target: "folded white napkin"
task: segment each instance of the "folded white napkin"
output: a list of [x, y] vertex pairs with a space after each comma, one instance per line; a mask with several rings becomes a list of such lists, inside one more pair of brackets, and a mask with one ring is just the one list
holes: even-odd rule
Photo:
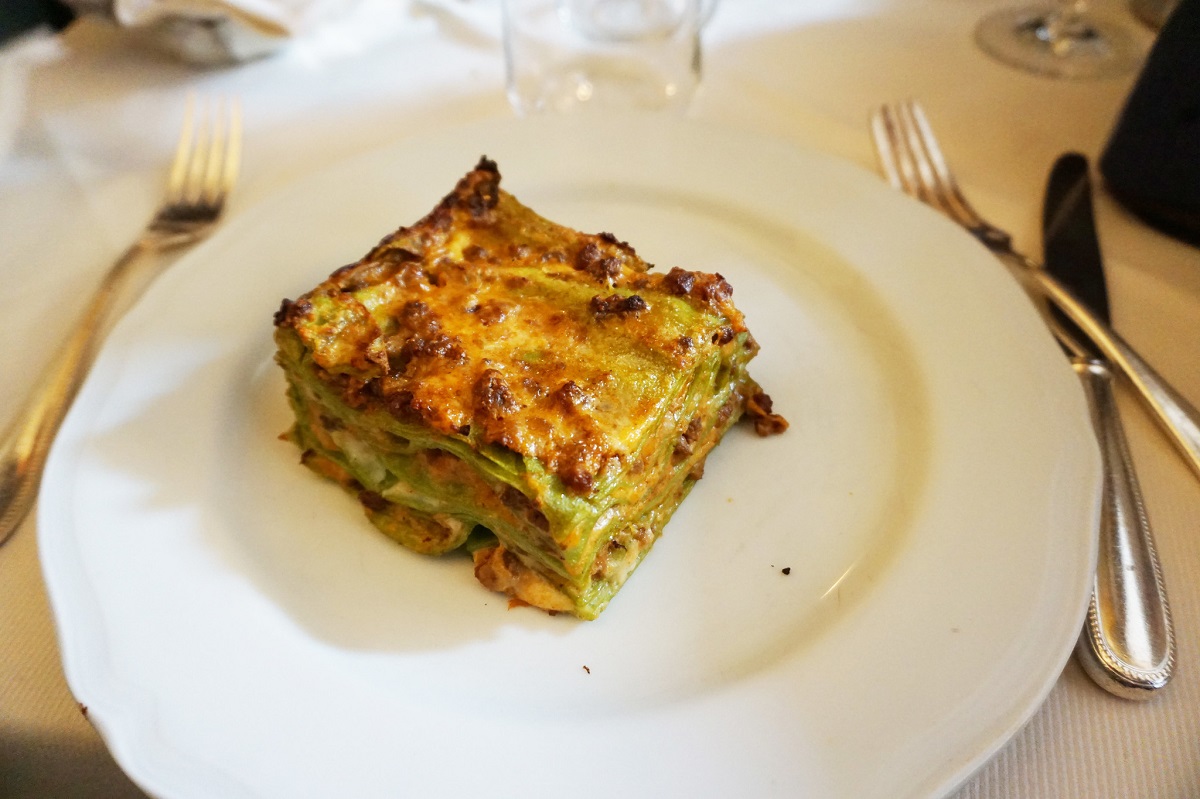
[[212, 65], [244, 61], [274, 52], [290, 40], [312, 31], [324, 21], [349, 14], [360, 0], [67, 0], [79, 13], [100, 11], [124, 27], [144, 32], [154, 43], [190, 63]]

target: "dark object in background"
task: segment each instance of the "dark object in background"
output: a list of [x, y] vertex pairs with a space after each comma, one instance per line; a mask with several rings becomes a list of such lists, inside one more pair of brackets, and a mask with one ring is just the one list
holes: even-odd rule
[[57, 0], [0, 0], [0, 45], [24, 32], [45, 23], [57, 31], [66, 27], [74, 17], [73, 12]]
[[1124, 205], [1148, 223], [1173, 236], [1200, 247], [1200, 0], [1183, 0], [1167, 20], [1128, 99], [1099, 164], [1108, 189]]
[[1155, 30], [1161, 29], [1167, 18], [1178, 4], [1179, 0], [1130, 0], [1130, 8], [1140, 20]]

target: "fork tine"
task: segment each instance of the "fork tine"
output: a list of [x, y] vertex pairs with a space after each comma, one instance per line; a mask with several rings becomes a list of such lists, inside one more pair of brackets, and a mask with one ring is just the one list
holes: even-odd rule
[[902, 106], [888, 106], [887, 111], [887, 121], [893, 144], [896, 150], [903, 189], [907, 194], [924, 203], [929, 204], [929, 196], [926, 186], [926, 177], [922, 171], [919, 151], [914, 145]]
[[943, 154], [940, 145], [922, 108], [918, 103], [909, 101], [907, 115], [917, 147], [916, 155], [924, 167], [923, 174], [928, 177], [928, 190], [933, 196], [933, 205], [969, 230], [986, 245], [994, 249], [1010, 247], [1011, 241], [1009, 234], [991, 224], [978, 213], [962, 193], [953, 172]]
[[167, 195], [170, 201], [177, 201], [184, 196], [184, 189], [193, 152], [192, 141], [193, 143], [195, 116], [195, 95], [189, 94], [186, 103], [183, 122], [175, 155], [168, 180]]
[[211, 145], [208, 152], [201, 196], [203, 202], [219, 210], [235, 182], [240, 166], [241, 134], [240, 105], [235, 100], [227, 104], [218, 106], [213, 116], [211, 131]]
[[964, 210], [964, 203], [955, 201], [961, 197], [954, 179], [922, 107], [914, 101], [904, 103], [902, 111], [906, 131], [918, 156], [923, 182], [934, 205], [951, 217], [965, 222], [970, 221], [960, 213]]
[[897, 156], [894, 144], [895, 138], [894, 123], [889, 106], [885, 105], [873, 110], [870, 116], [870, 127], [879, 164], [889, 183], [893, 188], [904, 191], [905, 187], [897, 163]]
[[983, 226], [984, 221], [965, 198], [944, 155], [936, 136], [921, 105], [914, 101], [910, 101], [908, 111], [915, 134], [921, 144], [921, 149], [925, 154], [932, 178], [932, 185], [939, 197], [939, 204], [954, 218], [971, 227]]
[[946, 202], [945, 187], [941, 180], [941, 176], [934, 168], [927, 139], [918, 123], [913, 101], [907, 101], [899, 106], [897, 113], [899, 124], [909, 157], [913, 164], [918, 195], [920, 199], [938, 210], [953, 216], [953, 209]]
[[881, 164], [891, 185], [916, 199], [924, 201], [920, 189], [920, 183], [913, 161], [911, 149], [901, 130], [896, 109], [889, 105], [883, 105], [876, 110], [872, 117], [872, 130]]
[[218, 138], [214, 134], [210, 115], [209, 102], [206, 100], [201, 102], [197, 116], [199, 120], [196, 124], [192, 151], [190, 158], [181, 201], [192, 205], [202, 202], [204, 197], [204, 181], [208, 162], [212, 156], [211, 143]]
[[990, 226], [973, 208], [962, 193], [921, 105], [915, 101], [909, 100], [895, 106], [884, 104], [871, 114], [871, 131], [882, 168], [890, 184], [950, 217], [987, 241], [1003, 238], [1004, 234]]
[[240, 167], [241, 141], [241, 117], [240, 106], [236, 100], [227, 103], [198, 101], [194, 95], [189, 95], [185, 109], [184, 121], [168, 181], [166, 203], [174, 205], [205, 206], [219, 211], [225, 199], [235, 184]]
[[198, 186], [200, 202], [209, 205], [216, 205], [220, 199], [220, 182], [225, 154], [225, 146], [227, 135], [223, 131], [225, 121], [221, 103], [216, 103], [211, 119], [209, 140], [209, 146], [203, 157], [203, 175]]

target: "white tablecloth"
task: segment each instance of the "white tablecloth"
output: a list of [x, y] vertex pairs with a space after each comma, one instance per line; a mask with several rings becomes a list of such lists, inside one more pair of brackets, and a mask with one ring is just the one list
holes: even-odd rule
[[[137, 233], [156, 203], [186, 91], [240, 96], [247, 127], [243, 173], [232, 214], [303, 172], [404, 136], [459, 122], [508, 116], [495, 0], [364, 0], [355, 16], [264, 60], [214, 72], [192, 69], [130, 42], [122, 32], [94, 21], [79, 22], [56, 40], [47, 35], [8, 46], [0, 61], [0, 280], [5, 289], [6, 345], [0, 348], [0, 420], [10, 419], [70, 318], [116, 253]], [[998, 2], [986, 0], [726, 0], [705, 32], [704, 84], [691, 116], [779, 136], [875, 168], [865, 126], [868, 109], [882, 101], [919, 97], [931, 115], [971, 197], [1033, 253], [1039, 250], [1037, 224], [1043, 180], [1056, 155], [1067, 149], [1098, 155], [1133, 81], [1060, 82], [1024, 75], [992, 62], [973, 47], [972, 24]], [[1041, 710], [1007, 746], [959, 790], [958, 797], [1200, 797], [1200, 537], [1196, 530], [1200, 484], [1128, 395], [1120, 397], [1164, 566], [1178, 631], [1178, 676], [1162, 695], [1147, 703], [1122, 702], [1098, 690], [1072, 660]], [[116, 766], [65, 686], [39, 566], [35, 523], [31, 518], [0, 554], [0, 796], [141, 796]], [[1116, 327], [1193, 403], [1200, 406], [1200, 251], [1147, 229], [1102, 193], [1098, 204]]]

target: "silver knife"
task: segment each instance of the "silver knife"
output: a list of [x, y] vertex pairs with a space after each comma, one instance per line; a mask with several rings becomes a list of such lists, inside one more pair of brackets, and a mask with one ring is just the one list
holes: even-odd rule
[[[1113, 394], [1111, 366], [1095, 346], [1057, 309], [1049, 308], [1052, 325], [1084, 386], [1104, 465], [1098, 563], [1086, 620], [1076, 650], [1078, 659], [1095, 682], [1113, 694], [1130, 699], [1147, 699], [1171, 679], [1175, 661], [1173, 628], [1161, 572], [1135, 472]], [[1046, 270], [1087, 304], [1105, 323], [1109, 323], [1108, 299], [1093, 212], [1088, 163], [1082, 155], [1066, 154], [1056, 162], [1047, 184], [1043, 216], [1044, 261]]]

